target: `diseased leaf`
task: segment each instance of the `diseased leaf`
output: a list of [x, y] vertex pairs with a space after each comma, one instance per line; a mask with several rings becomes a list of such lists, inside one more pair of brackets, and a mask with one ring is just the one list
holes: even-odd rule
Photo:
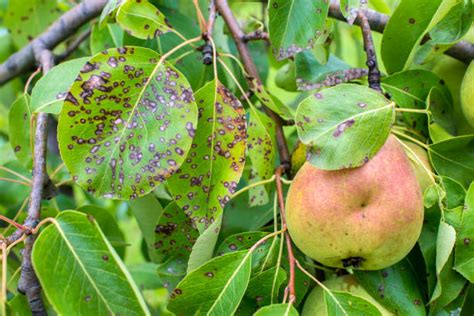
[[130, 207], [131, 211], [137, 222], [147, 246], [149, 256], [153, 262], [159, 262], [157, 253], [155, 249], [155, 234], [156, 224], [161, 216], [163, 212], [163, 208], [159, 202], [153, 194], [149, 194], [147, 195], [129, 202]]
[[297, 310], [295, 309], [293, 305], [287, 304], [274, 304], [272, 305], [264, 306], [255, 313], [254, 316], [298, 316], [299, 314]]
[[[217, 255], [221, 256], [227, 253], [240, 251], [251, 248], [255, 243], [268, 234], [269, 233], [263, 232], [244, 232], [244, 233], [233, 235], [226, 238], [221, 244], [216, 251]], [[252, 271], [256, 271], [262, 267], [262, 265], [266, 263], [265, 261], [272, 255], [268, 253], [275, 250], [273, 242], [273, 238], [264, 242], [256, 248], [252, 255]]]
[[420, 288], [416, 280], [416, 276], [412, 266], [408, 260], [404, 260], [396, 264], [382, 270], [376, 271], [354, 271], [356, 278], [367, 291], [374, 298], [387, 309], [400, 315], [405, 315], [422, 316], [426, 315], [426, 311], [424, 307], [423, 296]]
[[[435, 88], [439, 89], [450, 104], [452, 102], [450, 93], [443, 80], [433, 73], [425, 70], [418, 70], [409, 70], [393, 74], [393, 75], [383, 78], [381, 85], [386, 92], [390, 94], [391, 100], [395, 102], [400, 108], [421, 109], [427, 109], [425, 101], [429, 95], [430, 91]], [[427, 134], [427, 117], [425, 114], [411, 113], [403, 113], [403, 117], [410, 127]]]
[[311, 51], [305, 51], [295, 55], [296, 77], [296, 83], [299, 91], [306, 91], [331, 86], [359, 78], [367, 74], [367, 70], [360, 68], [352, 68], [347, 64], [333, 55], [330, 55], [328, 61], [324, 64], [319, 63]]
[[162, 214], [156, 226], [155, 233], [155, 243], [154, 247], [160, 262], [164, 261], [170, 258], [180, 258], [183, 262], [187, 262], [193, 246], [200, 233], [193, 227], [192, 222], [174, 202], [167, 205]]
[[268, 1], [269, 15], [269, 25], [270, 39], [272, 43], [274, 55], [280, 60], [293, 56], [302, 51], [313, 47], [317, 38], [321, 35], [325, 27], [325, 21], [327, 17], [329, 2], [325, 1], [299, 0], [273, 0]]
[[59, 314], [68, 315], [76, 314], [93, 315], [106, 314], [149, 315], [148, 309], [139, 291], [125, 267], [123, 263], [105, 238], [98, 225], [93, 218], [81, 213], [73, 211], [63, 211], [56, 217], [56, 222], [42, 231], [35, 243], [32, 254], [33, 265], [46, 296]]
[[313, 165], [326, 170], [335, 170], [343, 168], [361, 166], [371, 159], [384, 144], [389, 134], [391, 126], [394, 120], [394, 104], [386, 99], [382, 95], [367, 87], [353, 84], [342, 84], [321, 91], [303, 100], [298, 107], [296, 117], [296, 124], [300, 140], [305, 144], [312, 146], [309, 150], [307, 158]]
[[192, 220], [201, 232], [211, 224], [221, 215], [223, 208], [235, 190], [242, 174], [245, 161], [246, 131], [246, 124], [244, 108], [235, 96], [225, 87], [217, 81], [213, 80], [197, 91], [195, 95], [199, 113], [198, 126], [190, 151], [184, 163], [168, 181], [171, 191], [175, 198], [177, 203]]
[[459, 230], [455, 248], [455, 262], [454, 269], [464, 276], [469, 282], [474, 283], [474, 185], [472, 182], [466, 195], [461, 226]]
[[34, 39], [37, 35], [41, 33], [54, 21], [58, 18], [61, 13], [58, 7], [57, 0], [31, 0], [27, 1], [21, 0], [8, 0], [8, 9], [4, 17], [4, 21], [5, 25], [9, 30], [12, 35], [12, 39], [16, 47], [20, 48], [26, 45]]
[[450, 139], [430, 145], [428, 151], [431, 162], [438, 174], [447, 176], [457, 181], [466, 188], [468, 187], [474, 179], [474, 135], [466, 135], [464, 136], [454, 137]]
[[31, 164], [30, 133], [30, 118], [31, 120], [30, 95], [24, 94], [19, 96], [17, 100], [11, 106], [8, 119], [9, 121], [9, 136], [10, 144], [18, 160], [25, 166], [29, 167]]
[[230, 253], [213, 259], [188, 274], [176, 287], [170, 297], [170, 301], [168, 307], [170, 311], [178, 315], [194, 315], [199, 311], [200, 314], [221, 316], [222, 315], [232, 315], [236, 310], [243, 296], [248, 284], [250, 278], [251, 262], [251, 255], [247, 250], [234, 253]]
[[126, 0], [119, 8], [117, 12], [116, 21], [126, 32], [135, 37], [143, 39], [151, 39], [161, 35], [170, 31], [172, 27], [171, 26], [164, 15], [152, 4], [147, 0], [138, 1], [132, 0]]
[[[247, 145], [248, 149], [247, 154], [251, 162], [251, 168], [249, 172], [249, 184], [268, 179], [273, 175], [275, 164], [276, 155], [275, 150], [275, 142], [274, 138], [275, 132], [275, 126], [273, 121], [266, 115], [252, 107], [250, 112], [249, 121], [247, 132]], [[261, 186], [249, 189], [249, 206], [263, 205], [268, 202], [268, 196], [265, 188]]]
[[275, 97], [270, 95], [264, 86], [256, 79], [252, 79], [250, 86], [252, 91], [261, 103], [276, 113], [281, 117], [285, 119], [293, 119], [294, 115], [293, 110], [284, 104]]
[[[275, 266], [258, 274], [251, 278], [246, 292], [245, 296], [250, 299], [258, 306], [263, 306], [271, 304], [273, 302], [277, 302], [278, 300], [279, 289], [287, 277], [285, 270], [281, 268], [277, 269]], [[272, 294], [272, 289], [275, 284], [275, 290]]]
[[85, 57], [64, 62], [54, 67], [43, 76], [35, 85], [32, 91], [31, 100], [31, 108], [33, 112], [38, 112], [59, 114], [69, 89], [78, 76], [80, 71], [89, 58]]
[[430, 135], [432, 135], [432, 123], [436, 124], [445, 131], [451, 135], [457, 135], [457, 129], [454, 122], [454, 111], [452, 102], [449, 101], [443, 91], [436, 87], [433, 87], [430, 91], [427, 101], [428, 108], [431, 114], [430, 118], [431, 122], [429, 127]]
[[415, 1], [409, 0], [402, 0], [392, 15], [384, 31], [381, 46], [381, 55], [386, 69], [389, 74], [399, 71], [406, 70], [412, 63], [419, 45], [423, 38], [449, 11], [456, 1], [430, 0], [419, 0]]
[[191, 88], [183, 75], [167, 62], [159, 62], [160, 56], [152, 50], [139, 47], [123, 47], [102, 52], [92, 57], [81, 70], [78, 78], [72, 86], [65, 100], [59, 119], [59, 128], [62, 132], [58, 136], [61, 155], [74, 180], [88, 191], [99, 196], [121, 199], [133, 199], [148, 193], [158, 184], [164, 181], [180, 167], [190, 147], [197, 123], [197, 110]]

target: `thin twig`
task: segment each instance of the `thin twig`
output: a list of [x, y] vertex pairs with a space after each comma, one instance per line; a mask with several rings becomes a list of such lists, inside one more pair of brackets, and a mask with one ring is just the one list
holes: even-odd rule
[[365, 14], [364, 10], [359, 10], [358, 15], [358, 20], [359, 20], [362, 32], [364, 45], [364, 49], [366, 53], [367, 59], [366, 64], [368, 67], [368, 79], [369, 87], [381, 93], [382, 93], [380, 82], [381, 78], [381, 74], [378, 68], [376, 55], [375, 51], [375, 47], [373, 42], [371, 30], [368, 20]]
[[29, 183], [31, 183], [31, 179], [28, 178], [17, 172], [16, 172], [13, 170], [4, 166], [0, 166], [0, 170], [2, 170], [11, 174], [17, 176], [17, 177], [22, 179]]
[[[288, 254], [289, 267], [290, 273], [288, 285], [289, 295], [289, 302], [290, 304], [294, 303], [296, 299], [295, 284], [295, 259], [293, 251], [290, 236], [286, 230], [285, 235], [286, 243]], [[278, 199], [280, 206], [280, 215], [282, 222], [282, 228], [287, 229], [285, 210], [285, 205], [281, 177], [284, 168], [285, 167], [281, 166], [276, 169], [275, 173], [276, 179], [275, 178]]]
[[246, 42], [256, 40], [262, 40], [269, 41], [269, 38], [268, 33], [258, 30], [255, 31], [244, 35], [243, 40]]
[[[444, 52], [444, 54], [448, 55], [465, 63], [468, 64], [474, 59], [474, 44], [470, 43], [466, 41], [460, 41], [454, 45]], [[365, 14], [372, 30], [381, 33], [383, 33], [384, 30], [390, 17], [387, 15], [378, 12], [374, 10], [366, 9]], [[332, 0], [330, 4], [329, 9], [328, 16], [344, 22], [347, 22], [340, 9], [340, 1], [336, 0]], [[357, 18], [353, 24], [360, 25], [360, 20]]]
[[84, 0], [75, 7], [66, 12], [44, 32], [22, 49], [9, 57], [3, 64], [0, 64], [0, 86], [15, 77], [31, 69], [35, 63], [35, 58], [33, 50], [33, 46], [40, 44], [50, 50], [75, 33], [77, 29], [93, 18], [98, 16], [107, 2], [107, 0]]
[[[245, 35], [240, 27], [227, 2], [227, 0], [215, 0], [215, 3], [217, 10], [223, 18], [231, 33], [238, 50], [247, 73], [250, 76], [247, 78], [250, 85], [252, 85], [252, 79], [256, 79], [259, 84], [261, 80], [255, 65], [248, 49], [247, 44], [243, 39]], [[291, 160], [286, 139], [282, 127], [282, 118], [270, 109], [264, 106], [265, 112], [272, 118], [275, 123], [277, 146], [280, 158], [280, 163], [284, 166], [286, 174], [290, 179]]]
[[0, 181], [4, 181], [12, 183], [20, 184], [28, 187], [31, 187], [31, 184], [27, 182], [22, 181], [14, 179], [2, 177], [0, 177]]
[[55, 62], [56, 64], [64, 60], [70, 56], [84, 41], [88, 39], [91, 34], [91, 29], [89, 29], [82, 33], [69, 44], [65, 50], [65, 51], [55, 57]]

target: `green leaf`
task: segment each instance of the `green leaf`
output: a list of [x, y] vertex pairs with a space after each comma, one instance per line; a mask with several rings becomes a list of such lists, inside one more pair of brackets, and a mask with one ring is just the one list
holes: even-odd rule
[[147, 0], [138, 1], [132, 0], [126, 0], [119, 8], [117, 12], [116, 19], [117, 23], [129, 34], [142, 39], [151, 39], [171, 31], [172, 27], [169, 23], [164, 15], [152, 4]]
[[342, 315], [346, 316], [353, 315], [364, 315], [369, 316], [382, 315], [380, 311], [372, 304], [368, 301], [360, 297], [351, 294], [347, 292], [332, 291], [330, 295], [326, 290], [324, 296], [327, 311], [328, 315], [337, 316]]
[[36, 241], [33, 249], [32, 258], [35, 271], [40, 281], [45, 294], [58, 313], [67, 315], [78, 314], [107, 314], [150, 315], [146, 305], [131, 277], [120, 259], [106, 239], [94, 219], [78, 212], [72, 211], [64, 211], [57, 216], [56, 222], [43, 230]]
[[292, 306], [294, 305], [286, 304], [274, 304], [272, 305], [264, 306], [255, 313], [254, 316], [298, 316], [299, 314], [297, 310]]
[[[450, 93], [443, 80], [433, 73], [425, 70], [409, 70], [397, 73], [396, 73], [382, 79], [382, 86], [385, 91], [390, 94], [392, 100], [401, 108], [420, 109], [426, 109], [427, 107], [425, 101], [429, 95], [430, 91], [436, 87], [446, 96], [448, 103], [452, 103]], [[409, 125], [419, 131], [426, 132], [427, 124], [427, 118], [425, 114], [403, 113], [403, 117]]]
[[[430, 119], [436, 124], [447, 132], [451, 135], [457, 135], [457, 130], [454, 119], [454, 113], [453, 104], [446, 98], [446, 94], [440, 89], [434, 86], [430, 91], [427, 101], [429, 112], [430, 110], [431, 115]], [[431, 121], [430, 124], [430, 135], [432, 134], [431, 129]]]
[[91, 217], [98, 222], [97, 223], [107, 239], [112, 245], [119, 255], [123, 258], [125, 254], [125, 249], [126, 242], [125, 237], [123, 233], [120, 229], [116, 221], [112, 215], [107, 210], [95, 205], [86, 205], [77, 209], [77, 211], [83, 213], [87, 214], [89, 218]]
[[442, 221], [441, 221], [438, 229], [438, 233], [436, 247], [436, 271], [438, 275], [441, 271], [445, 265], [449, 258], [454, 247], [456, 239], [456, 233], [454, 228], [450, 225]]
[[[284, 281], [286, 280], [287, 276], [286, 272], [281, 268], [273, 267], [258, 274], [251, 278], [246, 292], [245, 296], [255, 302], [257, 306], [265, 306], [277, 301], [278, 299], [279, 290]], [[275, 290], [272, 294], [273, 287], [275, 287]]]
[[85, 57], [68, 61], [60, 64], [54, 67], [36, 83], [32, 91], [31, 100], [31, 109], [35, 112], [39, 112], [59, 114], [64, 101], [71, 86], [78, 76], [79, 72], [86, 63], [89, 58]]
[[296, 83], [299, 91], [307, 91], [335, 85], [344, 82], [348, 81], [351, 79], [360, 77], [367, 74], [367, 70], [359, 68], [352, 68], [347, 64], [338, 58], [331, 54], [327, 62], [324, 65], [317, 61], [314, 55], [311, 51], [305, 51], [295, 55], [295, 61]]
[[[268, 116], [252, 107], [250, 110], [249, 122], [247, 132], [247, 145], [248, 149], [247, 154], [251, 162], [251, 165], [249, 177], [249, 184], [268, 179], [273, 175], [276, 157], [275, 148], [275, 142], [274, 138], [275, 132], [275, 124]], [[260, 186], [260, 187], [251, 188], [249, 191], [249, 205], [252, 206], [263, 205], [268, 203], [268, 196], [265, 188]]]
[[115, 16], [116, 12], [119, 7], [125, 1], [121, 0], [108, 0], [108, 1], [101, 13], [99, 20], [99, 25], [101, 28], [105, 26], [110, 19]]
[[404, 260], [394, 265], [379, 271], [354, 271], [355, 276], [364, 288], [381, 304], [386, 308], [400, 315], [408, 315], [419, 316], [426, 315], [422, 293], [416, 280], [416, 276], [412, 266], [406, 258]]
[[314, 94], [303, 100], [298, 107], [296, 117], [296, 124], [300, 141], [313, 147], [308, 151], [309, 155], [308, 160], [320, 169], [333, 170], [350, 167], [357, 167], [364, 164], [375, 155], [385, 142], [389, 134], [391, 126], [394, 120], [394, 104], [386, 99], [382, 95], [367, 87], [353, 84], [341, 84]]
[[464, 136], [454, 137], [450, 139], [430, 145], [428, 152], [432, 163], [437, 173], [451, 178], [467, 188], [474, 179], [474, 135], [466, 135]]
[[4, 17], [4, 21], [5, 25], [9, 30], [12, 35], [13, 42], [18, 49], [26, 45], [34, 39], [38, 35], [44, 31], [50, 24], [58, 18], [61, 13], [62, 12], [58, 9], [57, 0], [31, 0], [27, 1], [21, 0], [8, 0], [8, 9]]
[[222, 214], [199, 236], [195, 243], [193, 247], [189, 258], [187, 271], [189, 272], [192, 271], [211, 259], [213, 257], [215, 246], [216, 246], [220, 231], [222, 222]]
[[329, 5], [328, 1], [296, 0], [272, 0], [268, 2], [269, 14], [269, 31], [274, 53], [278, 60], [281, 60], [293, 56], [297, 53], [313, 47], [317, 39], [322, 33], [325, 27], [325, 21], [327, 17], [328, 9]]
[[464, 276], [469, 282], [474, 283], [474, 184], [471, 184], [465, 198], [465, 206], [464, 208], [461, 226], [458, 232], [458, 237], [456, 241], [455, 252], [455, 264], [454, 269]]
[[199, 236], [199, 232], [193, 227], [191, 219], [187, 217], [177, 204], [173, 202], [167, 205], [157, 223], [155, 231], [155, 240], [154, 247], [160, 262], [164, 261], [172, 257], [179, 257], [182, 261], [187, 262], [193, 246]]
[[357, 16], [360, 9], [364, 9], [367, 5], [368, 1], [364, 0], [341, 0], [340, 3], [340, 8], [343, 15], [348, 22], [349, 24], [353, 24]]
[[[226, 238], [221, 244], [216, 251], [216, 254], [220, 256], [225, 254], [239, 251], [251, 248], [255, 243], [268, 234], [269, 233], [263, 232], [246, 232], [238, 234], [232, 235]], [[275, 251], [275, 244], [272, 243], [273, 239], [264, 242], [256, 248], [252, 255], [252, 271], [256, 271], [256, 270], [261, 268], [263, 264], [265, 264], [268, 257], [270, 251]], [[278, 238], [276, 244], [278, 244]]]
[[193, 315], [197, 313], [205, 315], [232, 315], [236, 310], [243, 296], [249, 282], [251, 267], [251, 254], [245, 250], [240, 252], [231, 253], [215, 258], [188, 274], [177, 286], [169, 298], [171, 298], [168, 306], [169, 310], [178, 315]]
[[415, 1], [409, 0], [402, 0], [392, 15], [384, 31], [382, 40], [381, 49], [382, 59], [386, 69], [389, 74], [399, 71], [408, 69], [412, 63], [419, 45], [423, 38], [447, 13], [456, 1], [430, 0], [419, 0]]
[[293, 110], [279, 100], [275, 97], [269, 94], [269, 93], [260, 81], [255, 78], [251, 80], [250, 86], [252, 91], [261, 103], [284, 119], [293, 119], [294, 115]]
[[90, 39], [90, 44], [91, 54], [96, 54], [103, 51], [111, 48], [115, 48], [123, 46], [123, 32], [121, 28], [116, 24], [108, 24], [102, 28], [95, 23], [92, 28]]
[[466, 192], [462, 185], [456, 181], [450, 178], [441, 175], [441, 183], [446, 193], [446, 208], [450, 209], [454, 208], [463, 204]]
[[30, 166], [32, 161], [31, 157], [30, 140], [30, 121], [31, 117], [30, 96], [26, 94], [21, 94], [11, 106], [8, 119], [9, 121], [9, 136], [10, 144], [18, 160], [25, 166]]
[[155, 232], [156, 224], [163, 212], [163, 208], [153, 194], [149, 194], [147, 195], [129, 202], [132, 213], [136, 219], [148, 248], [148, 253], [153, 262], [159, 262], [155, 248]]
[[133, 199], [146, 194], [176, 171], [185, 159], [186, 154], [190, 148], [197, 121], [197, 110], [191, 88], [183, 75], [167, 62], [159, 62], [160, 56], [152, 50], [139, 47], [124, 47], [106, 51], [92, 57], [85, 65], [67, 95], [59, 118], [58, 137], [61, 155], [74, 180], [89, 192], [99, 196], [121, 199]]
[[198, 105], [199, 117], [198, 124], [199, 128], [196, 132], [190, 152], [187, 157], [185, 162], [168, 181], [171, 191], [175, 198], [177, 203], [192, 220], [201, 232], [216, 220], [220, 216], [225, 205], [230, 199], [236, 188], [242, 174], [245, 161], [246, 133], [246, 124], [244, 108], [235, 96], [225, 87], [214, 79], [196, 92], [195, 97]]

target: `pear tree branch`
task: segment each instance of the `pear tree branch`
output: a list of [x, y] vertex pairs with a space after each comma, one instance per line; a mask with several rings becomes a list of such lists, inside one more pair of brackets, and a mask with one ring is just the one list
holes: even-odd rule
[[[215, 0], [216, 9], [223, 18], [230, 31], [238, 50], [243, 64], [247, 74], [249, 75], [248, 81], [251, 86], [252, 84], [252, 79], [256, 79], [259, 83], [261, 80], [254, 62], [249, 51], [243, 30], [241, 29], [226, 0]], [[288, 177], [290, 177], [289, 173], [291, 161], [287, 143], [282, 127], [284, 123], [281, 117], [270, 109], [264, 106], [265, 113], [272, 118], [275, 123], [276, 131], [276, 139], [281, 165], [284, 167]]]
[[360, 23], [363, 39], [364, 45], [364, 49], [366, 53], [367, 59], [366, 64], [368, 67], [368, 79], [369, 87], [381, 93], [382, 93], [380, 82], [381, 78], [381, 74], [378, 68], [376, 55], [375, 48], [372, 37], [371, 30], [368, 20], [363, 10], [359, 10], [358, 15], [358, 20]]
[[77, 29], [95, 17], [99, 15], [108, 0], [85, 0], [65, 13], [44, 32], [27, 45], [17, 52], [13, 54], [2, 64], [0, 64], [0, 86], [17, 76], [29, 70], [35, 63], [34, 47], [40, 45], [46, 49], [51, 50], [66, 39], [75, 33]]

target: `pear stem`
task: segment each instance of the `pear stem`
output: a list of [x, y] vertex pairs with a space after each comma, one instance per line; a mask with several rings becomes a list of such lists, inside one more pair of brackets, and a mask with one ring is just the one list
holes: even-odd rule
[[428, 114], [429, 112], [428, 110], [424, 109], [420, 109], [402, 108], [396, 108], [394, 109], [398, 112], [416, 113], [424, 114]]

